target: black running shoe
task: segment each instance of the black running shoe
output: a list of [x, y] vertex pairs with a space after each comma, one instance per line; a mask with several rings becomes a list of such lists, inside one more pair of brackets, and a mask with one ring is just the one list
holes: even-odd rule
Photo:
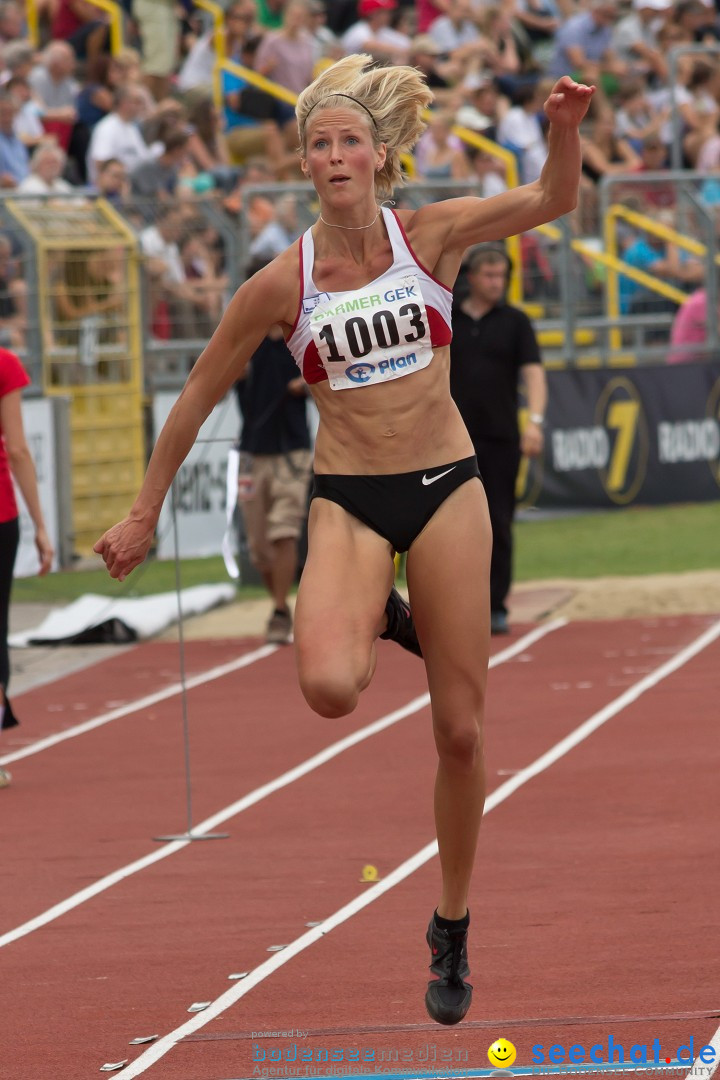
[[467, 929], [451, 931], [438, 928], [433, 915], [427, 933], [427, 941], [431, 951], [430, 969], [432, 977], [428, 984], [425, 1000], [427, 1010], [431, 1018], [437, 1022], [446, 1025], [456, 1024], [463, 1020], [471, 1004], [473, 987], [464, 980], [470, 975], [467, 954]]
[[5, 704], [1, 722], [0, 723], [0, 728], [7, 729], [18, 725], [19, 721], [15, 716], [9, 701], [6, 696], [5, 700]]
[[417, 656], [422, 658], [422, 652], [418, 640], [410, 607], [399, 594], [395, 587], [393, 587], [386, 604], [385, 613], [387, 617], [387, 629], [379, 636], [383, 639], [393, 640], [404, 648]]

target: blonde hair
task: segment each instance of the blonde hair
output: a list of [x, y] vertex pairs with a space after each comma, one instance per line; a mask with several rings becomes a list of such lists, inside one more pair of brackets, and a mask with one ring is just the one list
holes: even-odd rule
[[375, 174], [375, 192], [380, 199], [389, 197], [396, 186], [404, 181], [399, 155], [410, 151], [425, 129], [422, 113], [432, 100], [433, 96], [419, 71], [409, 66], [377, 67], [367, 53], [345, 57], [319, 75], [298, 97], [296, 112], [302, 153], [306, 152], [306, 126], [310, 113], [317, 108], [351, 108], [365, 117], [376, 147], [385, 143], [387, 152], [384, 168]]

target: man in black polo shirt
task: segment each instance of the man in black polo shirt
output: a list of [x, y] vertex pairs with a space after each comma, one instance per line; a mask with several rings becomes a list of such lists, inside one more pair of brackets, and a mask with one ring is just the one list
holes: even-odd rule
[[243, 516], [251, 559], [275, 604], [267, 626], [266, 641], [277, 644], [292, 642], [292, 617], [288, 600], [298, 567], [298, 544], [307, 515], [308, 492], [312, 463], [311, 440], [307, 417], [305, 384], [285, 343], [281, 328], [276, 325], [258, 347], [242, 380], [235, 384], [243, 422], [240, 441], [241, 465], [238, 483], [238, 499]]
[[[491, 571], [491, 632], [508, 633], [506, 601], [512, 580], [512, 527], [515, 505], [515, 485], [521, 455], [538, 456], [543, 450], [543, 425], [547, 396], [546, 380], [534, 331], [525, 313], [505, 302], [510, 262], [503, 248], [485, 244], [471, 249], [465, 259], [467, 295], [457, 293], [453, 313], [453, 338], [451, 348], [451, 390], [473, 442], [488, 499], [493, 535]], [[522, 378], [530, 414], [521, 438], [518, 423], [518, 387]]]

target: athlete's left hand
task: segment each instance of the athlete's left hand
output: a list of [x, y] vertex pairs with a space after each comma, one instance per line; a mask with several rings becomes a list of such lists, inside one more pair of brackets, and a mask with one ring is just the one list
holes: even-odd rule
[[528, 420], [521, 435], [521, 452], [524, 456], [532, 458], [539, 456], [542, 452], [544, 444], [544, 435], [542, 427]]
[[554, 126], [577, 127], [585, 117], [591, 100], [596, 88], [575, 82], [571, 77], [566, 75], [559, 79], [555, 85], [544, 105], [544, 112]]

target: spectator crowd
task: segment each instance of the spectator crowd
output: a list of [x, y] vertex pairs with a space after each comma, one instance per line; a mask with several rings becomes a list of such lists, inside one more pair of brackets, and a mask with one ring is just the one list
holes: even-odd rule
[[[299, 235], [305, 224], [292, 197], [243, 199], [248, 185], [301, 180], [292, 100], [324, 66], [351, 52], [368, 52], [381, 64], [411, 63], [423, 72], [436, 97], [433, 112], [408, 169], [415, 178], [441, 186], [457, 180], [484, 197], [505, 189], [506, 167], [486, 139], [513, 155], [521, 183], [538, 178], [548, 152], [542, 104], [556, 78], [567, 73], [599, 87], [583, 135], [583, 179], [574, 228], [582, 236], [599, 235], [599, 182], [605, 176], [649, 173], [653, 183], [627, 185], [626, 201], [640, 210], [657, 209], [669, 222], [674, 212], [675, 187], [656, 183], [658, 174], [676, 164], [702, 173], [699, 195], [708, 207], [720, 206], [720, 0], [218, 0], [223, 12], [222, 49], [235, 68], [215, 72], [219, 35], [209, 14], [187, 0], [117, 0], [123, 29], [122, 47], [118, 48], [108, 14], [90, 0], [32, 0], [39, 23], [39, 41], [30, 39], [28, 13], [22, 0], [0, 0], [0, 186], [8, 193], [65, 197], [98, 194], [130, 212], [147, 258], [154, 304], [154, 332], [162, 338], [182, 311], [192, 311], [193, 336], [204, 334], [220, 311], [229, 279], [224, 254], [202, 211], [209, 199], [234, 219], [243, 211], [251, 234], [253, 258], [270, 258]], [[701, 263], [628, 228], [622, 239], [639, 267], [691, 284], [701, 281]], [[11, 274], [15, 251], [5, 254], [0, 332], [15, 343], [22, 337], [23, 303]], [[547, 277], [547, 265], [534, 240], [526, 240], [523, 259], [536, 262], [535, 283]], [[242, 76], [244, 67], [282, 87], [281, 97], [271, 95]], [[636, 301], [631, 282], [621, 296], [626, 312]], [[484, 139], [461, 139], [454, 131], [457, 124]]]

